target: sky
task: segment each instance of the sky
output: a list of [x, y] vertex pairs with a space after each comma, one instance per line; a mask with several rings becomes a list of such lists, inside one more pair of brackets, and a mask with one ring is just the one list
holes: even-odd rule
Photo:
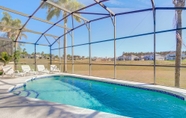
[[[153, 18], [152, 11], [148, 11], [144, 12], [125, 15], [117, 16], [116, 19], [116, 38], [119, 38], [134, 35], [146, 33], [153, 32]], [[124, 52], [153, 52], [153, 35], [148, 35], [139, 37], [122, 39], [116, 41], [116, 56], [120, 56]], [[118, 13], [150, 8], [151, 8], [151, 0], [110, 0], [104, 3], [109, 9], [115, 13]], [[95, 22], [91, 22], [91, 40], [92, 42], [105, 40], [114, 38], [114, 28], [110, 17], [106, 19], [100, 20]], [[40, 0], [16, 0], [12, 1], [8, 0], [0, 0], [0, 5], [27, 14], [32, 14], [39, 5], [41, 3]], [[156, 30], [158, 31], [167, 30], [175, 28], [175, 11], [171, 10], [157, 10], [156, 15]], [[173, 51], [176, 49], [176, 45], [175, 32], [167, 32], [169, 33], [156, 34], [156, 52], [165, 51]], [[98, 43], [91, 45], [92, 57], [114, 57], [114, 44], [112, 40], [108, 42]], [[85, 25], [73, 31], [74, 41], [74, 45], [82, 44], [89, 42], [89, 38], [88, 31], [86, 25]], [[39, 32], [43, 32], [47, 30], [51, 25], [44, 23], [31, 19], [26, 26], [27, 29], [34, 30]], [[82, 46], [74, 47], [74, 55], [87, 56], [89, 55], [89, 46], [87, 45]], [[154, 0], [157, 7], [173, 7], [172, 0]], [[30, 33], [25, 33], [28, 38], [26, 39], [22, 39], [22, 41], [35, 43], [41, 35]], [[88, 8], [82, 12], [108, 13], [107, 11], [98, 5], [93, 6], [95, 7]], [[48, 34], [52, 34], [57, 36], [61, 36], [64, 32], [64, 30], [56, 26], [47, 32]], [[33, 16], [43, 19], [46, 19], [46, 9], [39, 9], [37, 13]], [[53, 43], [55, 39], [51, 37], [47, 37], [49, 43], [46, 40], [44, 36], [39, 40], [38, 44], [45, 44]], [[49, 53], [49, 47], [43, 46], [37, 46], [37, 52]], [[13, 19], [21, 19], [22, 23], [25, 23], [28, 18], [10, 13]], [[22, 48], [26, 48], [27, 52], [31, 53], [34, 52], [34, 46], [29, 44], [25, 44]], [[83, 14], [82, 17], [91, 20], [97, 18], [104, 16], [98, 15], [87, 15]], [[77, 0], [86, 6], [94, 3], [94, 0]], [[186, 28], [186, 11], [183, 11], [182, 16], [182, 26]], [[72, 42], [71, 37], [68, 33], [67, 38], [67, 46], [71, 46]], [[183, 30], [183, 43], [186, 43], [186, 30]], [[67, 27], [72, 28], [71, 22], [71, 18], [69, 16]], [[82, 21], [79, 23], [74, 20], [74, 26], [76, 27], [84, 22]], [[60, 18], [55, 17], [50, 22], [57, 22]], [[72, 53], [71, 48], [67, 48], [67, 53], [71, 55]], [[55, 43], [51, 49], [58, 48], [58, 43]], [[58, 49], [51, 52], [54, 54], [59, 54]], [[60, 42], [61, 47], [63, 46], [63, 38], [61, 37]], [[2, 14], [3, 10], [0, 10], [0, 18], [2, 18]], [[182, 46], [182, 50], [186, 50], [186, 46]], [[63, 25], [63, 21], [58, 24]], [[61, 49], [61, 56], [63, 50]]]

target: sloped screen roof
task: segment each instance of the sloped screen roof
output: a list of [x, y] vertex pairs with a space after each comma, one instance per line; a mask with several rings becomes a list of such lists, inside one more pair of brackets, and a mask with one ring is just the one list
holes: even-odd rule
[[[121, 14], [121, 13], [134, 12], [140, 10], [153, 10], [153, 5], [155, 5], [155, 7], [174, 7], [172, 0], [136, 0], [99, 0], [79, 0], [77, 1], [83, 5], [79, 8], [74, 9], [71, 11], [68, 9], [64, 8], [64, 6], [61, 7], [60, 4], [56, 4], [55, 0], [52, 1], [48, 0], [40, 1], [42, 0], [15, 0], [11, 1], [7, 0], [6, 1], [2, 1], [0, 4], [0, 14], [1, 12], [0, 18], [3, 18], [3, 12], [6, 12], [5, 11], [9, 13], [13, 20], [17, 19], [21, 20], [21, 26], [17, 27], [10, 26], [1, 24], [1, 26], [14, 29], [20, 31], [19, 36], [23, 35], [25, 34], [27, 37], [22, 36], [20, 41], [18, 37], [18, 36], [14, 36], [14, 40], [21, 42], [26, 42], [35, 44], [52, 45], [59, 39], [64, 36], [64, 26], [67, 30], [67, 33], [74, 30], [80, 26], [81, 26], [89, 22], [97, 20], [104, 18], [109, 18], [111, 14], [109, 13], [114, 13], [114, 15]], [[47, 20], [47, 9], [43, 5], [47, 3], [56, 8], [62, 9], [60, 10], [62, 11], [59, 15], [58, 13], [58, 17], [53, 17], [49, 20]], [[79, 21], [78, 23], [75, 19], [72, 24], [72, 21], [71, 14], [73, 13], [76, 17], [79, 17]], [[64, 19], [67, 18], [68, 22], [66, 28], [64, 25]], [[66, 16], [64, 16], [63, 11], [67, 12]], [[0, 33], [3, 35], [3, 32]]]

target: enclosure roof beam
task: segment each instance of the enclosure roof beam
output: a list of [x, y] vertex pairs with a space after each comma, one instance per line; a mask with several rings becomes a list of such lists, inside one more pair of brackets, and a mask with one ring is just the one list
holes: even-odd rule
[[[82, 10], [97, 4], [99, 3], [94, 3], [85, 7], [81, 8], [78, 10], [71, 12], [67, 10], [69, 14], [70, 15], [68, 15], [60, 20], [60, 21], [57, 22], [60, 22], [61, 21], [67, 17], [73, 14], [74, 15], [78, 15], [73, 13], [75, 13]], [[91, 22], [86, 19], [84, 21], [85, 23], [75, 28], [68, 30], [68, 32], [62, 35], [55, 40], [51, 45], [51, 46], [62, 37], [66, 34], [76, 29], [77, 28], [78, 28], [84, 25], [88, 22]], [[55, 6], [56, 7], [63, 10], [64, 8], [61, 7], [49, 1], [45, 1], [48, 3]], [[101, 0], [100, 3], [103, 2], [107, 1], [109, 0]], [[38, 39], [39, 41], [42, 36]], [[38, 42], [37, 40], [36, 44]], [[47, 30], [48, 31], [50, 28]], [[78, 16], [79, 18], [79, 15]]]
[[38, 45], [45, 46], [49, 46], [51, 45], [43, 44], [37, 44], [30, 42], [18, 41], [16, 42], [20, 43], [29, 44]]
[[154, 0], [151, 0], [153, 10], [155, 10], [155, 5]]
[[186, 7], [157, 7], [154, 9], [159, 10], [178, 10], [178, 9], [182, 10], [186, 10]]
[[[133, 35], [122, 37], [116, 38], [116, 40], [122, 40], [131, 38], [144, 36], [153, 35], [155, 33], [156, 34], [160, 34], [168, 32], [172, 32], [178, 30], [186, 30], [186, 27], [181, 27], [183, 28], [176, 28], [167, 30], [163, 30], [154, 32], [151, 32], [139, 34]], [[105, 39], [107, 40], [96, 41], [89, 43], [80, 44], [74, 45], [73, 46], [74, 47], [82, 46], [82, 45], [97, 44], [99, 43], [112, 41], [115, 39]], [[63, 47], [61, 48], [55, 48], [51, 50], [64, 49], [64, 47]], [[68, 48], [73, 47], [71, 46], [67, 46], [66, 48]]]
[[46, 36], [44, 35], [45, 38], [49, 44], [50, 46], [50, 43]]
[[[37, 34], [43, 34], [43, 33], [31, 30], [25, 29], [22, 30], [28, 32], [29, 32]], [[57, 38], [59, 37], [51, 34], [45, 34], [43, 35], [48, 36]]]
[[62, 10], [70, 14], [74, 13], [73, 14], [73, 15], [78, 17], [83, 20], [87, 22], [88, 22], [90, 21], [85, 18], [81, 16], [70, 11], [52, 2], [48, 0], [43, 0], [45, 1], [49, 4], [53, 5], [53, 6]]
[[102, 13], [98, 13], [86, 12], [75, 12], [78, 13], [83, 14], [96, 15], [108, 15], [110, 14]]
[[115, 13], [112, 11], [102, 3], [98, 0], [94, 0], [94, 1], [106, 10], [113, 16], [115, 16]]
[[110, 15], [110, 17], [114, 26], [115, 26], [115, 21], [112, 16], [115, 16], [115, 13], [108, 8], [102, 3], [98, 0], [93, 0], [97, 3], [107, 11]]
[[81, 27], [87, 23], [84, 23], [70, 30], [59, 37], [50, 45], [52, 46], [53, 45], [61, 38], [65, 35], [76, 29], [79, 29], [77, 28]]
[[[148, 9], [137, 10], [128, 12], [124, 12], [115, 14], [117, 16], [118, 15], [129, 14], [141, 12], [150, 11], [152, 10], [152, 8], [148, 8]], [[108, 16], [106, 16], [98, 18], [91, 20], [89, 21], [92, 22], [103, 19], [108, 18], [110, 17], [108, 13]]]
[[92, 22], [97, 21], [102, 19], [109, 18], [110, 18], [110, 15], [109, 15], [107, 16], [106, 16], [99, 18], [94, 19], [89, 22]]
[[116, 16], [125, 14], [129, 14], [141, 12], [150, 11], [154, 9], [151, 8], [146, 9], [138, 10], [126, 12], [117, 13]]
[[[68, 14], [68, 15], [64, 17], [60, 20], [58, 21], [50, 27], [44, 32], [43, 32], [36, 42], [35, 44], [39, 43], [38, 42], [44, 34], [50, 30], [51, 28], [55, 26], [55, 24], [57, 24], [68, 17], [69, 16], [72, 14]], [[72, 30], [72, 29], [71, 28], [71, 30]], [[69, 30], [68, 29], [68, 31], [69, 31]]]
[[[2, 6], [0, 6], [0, 10], [1, 8], [2, 10], [10, 12], [16, 14], [26, 17], [28, 17], [30, 16], [21, 12], [16, 11]], [[34, 16], [30, 19], [38, 20], [36, 21], [41, 21], [41, 22], [53, 25], [54, 23], [51, 22], [43, 19], [38, 18]], [[55, 25], [61, 28], [66, 28], [64, 26], [57, 24]], [[71, 28], [67, 28], [65, 29], [69, 29]]]
[[22, 30], [27, 24], [34, 15], [40, 8], [44, 3], [44, 0], [39, 6], [28, 18], [28, 19], [24, 24], [20, 30], [15, 40], [16, 41], [17, 41]]
[[[43, 33], [31, 30], [27, 29], [23, 29], [22, 31], [29, 32], [36, 34], [42, 34]], [[1, 26], [13, 29], [19, 30], [21, 28], [15, 27], [13, 27], [0, 24], [0, 26]], [[57, 38], [59, 37], [51, 34], [44, 34], [45, 36], [49, 36], [52, 37]]]

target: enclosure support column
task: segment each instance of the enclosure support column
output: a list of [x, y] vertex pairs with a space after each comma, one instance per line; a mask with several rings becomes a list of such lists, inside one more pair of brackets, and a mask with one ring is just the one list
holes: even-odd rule
[[74, 73], [74, 40], [73, 33], [71, 37], [72, 39], [72, 73]]
[[[64, 34], [65, 34], [64, 37], [64, 43], [63, 46], [64, 46], [63, 50], [64, 48], [63, 53], [64, 64], [63, 67], [63, 72], [67, 73], [67, 57], [66, 53], [67, 47], [67, 39], [66, 35], [67, 31], [65, 28], [64, 31], [65, 29]], [[67, 27], [67, 24], [65, 24], [65, 27]]]
[[51, 45], [50, 48], [50, 65], [52, 65], [52, 54]]
[[91, 74], [91, 26], [90, 21], [88, 25], [89, 27], [88, 26], [89, 35], [89, 77]]
[[154, 85], [156, 82], [156, 54], [155, 56], [156, 52], [156, 32], [155, 34], [156, 30], [156, 11], [154, 11]]
[[12, 53], [14, 56], [14, 69], [17, 70], [17, 63], [15, 59], [15, 53], [17, 48], [16, 44], [17, 44], [16, 40], [14, 43], [14, 41], [12, 42], [14, 49], [15, 47], [14, 51], [12, 48]]
[[108, 8], [102, 3], [98, 0], [94, 0], [94, 1], [106, 10], [110, 15], [110, 17], [114, 27], [114, 80], [116, 77], [116, 18], [115, 13]]
[[34, 49], [34, 56], [35, 62], [34, 60], [35, 69], [36, 71], [36, 44], [33, 46], [35, 46]]
[[58, 41], [59, 53], [59, 68], [61, 72], [61, 56], [60, 43], [60, 38]]
[[14, 54], [15, 42], [13, 41], [12, 40], [11, 45], [12, 45], [11, 52], [12, 56]]
[[117, 75], [116, 74], [116, 16], [114, 16], [114, 21], [113, 19], [114, 23], [113, 21], [114, 25], [113, 23], [114, 29], [114, 78], [115, 80]]
[[[72, 62], [72, 73], [74, 73], [74, 35], [72, 30], [71, 34], [72, 32], [71, 37], [72, 42], [71, 40], [72, 50], [72, 58], [71, 56]], [[72, 21], [72, 27], [74, 30], [74, 25], [73, 14], [71, 15]]]
[[153, 11], [153, 20], [154, 34], [154, 43], [153, 41], [154, 45], [154, 66], [153, 64], [154, 68], [154, 80], [153, 84], [156, 84], [156, 32], [155, 34], [156, 30], [156, 11], [154, 3], [154, 0], [151, 0]]

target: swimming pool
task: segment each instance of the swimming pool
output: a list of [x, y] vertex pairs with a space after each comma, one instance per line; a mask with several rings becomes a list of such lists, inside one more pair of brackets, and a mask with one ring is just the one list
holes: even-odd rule
[[94, 81], [70, 76], [52, 76], [50, 77], [46, 77], [32, 81], [28, 82], [25, 87], [20, 88], [13, 91], [13, 93], [23, 96], [25, 96], [53, 102], [76, 106], [86, 108], [92, 109], [105, 112], [131, 117], [171, 117], [181, 118], [182, 117], [186, 117], [186, 102], [180, 98], [170, 95], [154, 91], [152, 91], [131, 87], [120, 85], [113, 84], [105, 82]]

